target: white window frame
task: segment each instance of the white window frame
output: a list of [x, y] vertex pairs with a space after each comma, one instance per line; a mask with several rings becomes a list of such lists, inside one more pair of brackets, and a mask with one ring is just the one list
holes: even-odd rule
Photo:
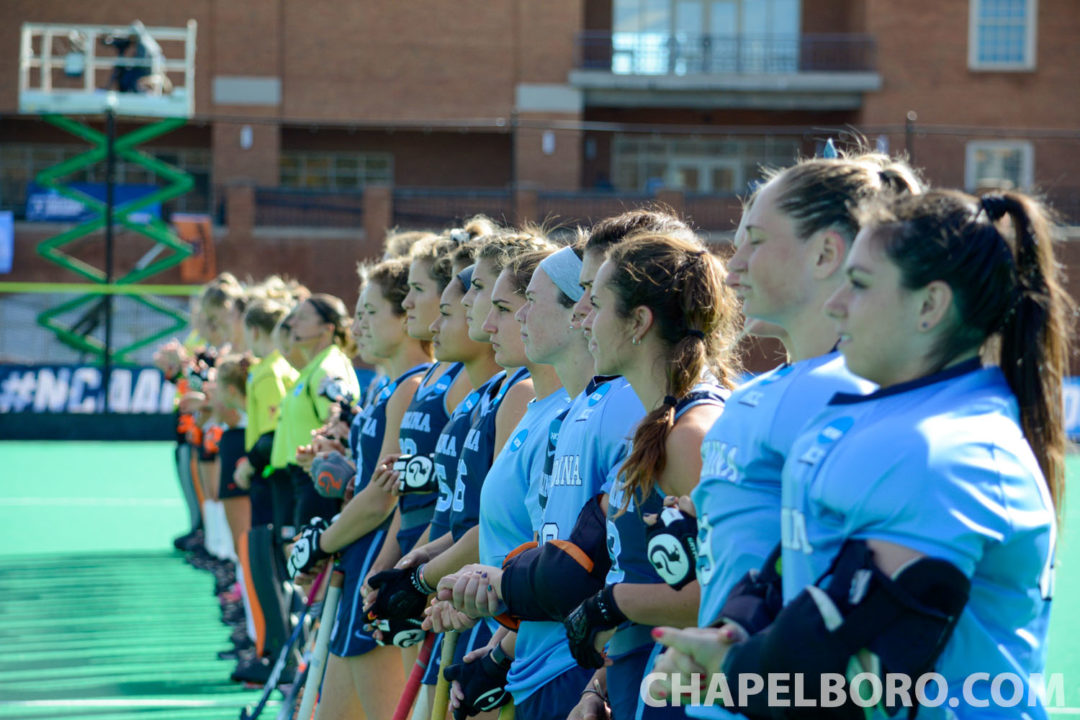
[[1020, 151], [1021, 157], [1020, 184], [1014, 189], [1023, 190], [1031, 190], [1034, 180], [1034, 147], [1030, 141], [1016, 140], [975, 140], [967, 142], [965, 149], [965, 188], [970, 191], [975, 191], [978, 180], [975, 176], [975, 154], [980, 150], [997, 150], [1004, 149]]
[[1004, 71], [1011, 72], [1023, 72], [1035, 70], [1037, 65], [1037, 42], [1038, 0], [1025, 0], [1027, 7], [1026, 15], [1028, 19], [1025, 36], [1025, 60], [1019, 63], [1005, 62], [992, 62], [980, 61], [978, 56], [979, 48], [979, 26], [980, 8], [983, 0], [969, 0], [968, 68], [973, 71], [992, 72]]

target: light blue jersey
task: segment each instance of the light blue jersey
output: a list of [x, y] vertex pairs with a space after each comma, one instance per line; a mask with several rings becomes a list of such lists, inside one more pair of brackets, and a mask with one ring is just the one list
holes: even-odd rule
[[[588, 500], [609, 487], [625, 457], [634, 428], [645, 414], [645, 409], [627, 381], [619, 377], [612, 379], [594, 379], [584, 391], [575, 398], [563, 417], [552, 422], [551, 433], [556, 434], [550, 477], [545, 475], [539, 499], [542, 510], [539, 540], [568, 539], [580, 512]], [[508, 676], [507, 689], [512, 692], [517, 704], [556, 677], [577, 666], [570, 653], [563, 624], [554, 622], [523, 622], [519, 628], [514, 661]]]
[[[974, 359], [937, 374], [863, 396], [838, 395], [800, 434], [785, 464], [783, 476], [783, 577], [785, 602], [822, 576], [846, 539], [875, 539], [894, 543], [952, 563], [972, 579], [971, 597], [934, 669], [947, 680], [950, 700], [940, 707], [920, 709], [919, 719], [945, 717], [952, 711], [959, 718], [1046, 718], [1047, 714], [1040, 689], [1026, 687], [1017, 707], [969, 707], [962, 686], [972, 673], [988, 673], [990, 679], [976, 681], [967, 695], [976, 701], [991, 700], [991, 680], [1009, 673], [1026, 683], [1032, 674], [1044, 672], [1056, 526], [1050, 495], [1036, 459], [1021, 430], [1017, 402], [998, 367], [983, 368]], [[1000, 694], [1011, 698], [1013, 686], [1006, 681]], [[1029, 692], [1036, 706], [1028, 706]]]
[[503, 448], [493, 461], [480, 493], [479, 556], [481, 564], [499, 568], [509, 552], [523, 543], [530, 541], [540, 525], [539, 486], [547, 451], [549, 427], [553, 419], [569, 405], [570, 399], [565, 389], [561, 388], [545, 397], [531, 401], [521, 419]]
[[702, 628], [713, 623], [734, 584], [749, 570], [758, 568], [780, 540], [780, 483], [784, 461], [801, 428], [823, 408], [836, 392], [866, 393], [873, 389], [873, 385], [852, 375], [837, 352], [780, 367], [737, 388], [725, 404], [725, 410], [706, 435], [701, 448], [703, 462], [701, 480], [690, 496], [698, 513], [699, 541], [697, 576], [702, 589], [698, 621]]

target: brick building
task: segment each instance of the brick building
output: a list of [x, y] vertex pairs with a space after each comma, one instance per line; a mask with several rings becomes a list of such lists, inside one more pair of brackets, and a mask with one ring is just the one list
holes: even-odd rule
[[[877, 147], [910, 151], [936, 185], [967, 187], [1007, 184], [1043, 189], [1068, 216], [1080, 215], [1070, 169], [1080, 162], [1080, 87], [1070, 74], [1080, 63], [1080, 13], [1073, 0], [620, 0], [479, 1], [208, 0], [81, 3], [58, 0], [7, 0], [2, 7], [0, 70], [0, 206], [21, 215], [26, 183], [41, 169], [80, 150], [78, 142], [36, 119], [17, 115], [18, 32], [23, 22], [128, 24], [135, 14], [150, 27], [198, 23], [194, 117], [185, 127], [152, 143], [151, 150], [194, 174], [197, 188], [175, 208], [208, 212], [217, 220], [220, 263], [254, 274], [283, 269], [348, 296], [333, 258], [370, 254], [386, 225], [439, 226], [476, 209], [509, 220], [559, 218], [584, 222], [654, 198], [668, 202], [713, 234], [731, 231], [739, 201], [761, 164], [781, 164], [817, 150], [825, 138], [855, 128]], [[31, 280], [56, 277], [32, 255], [33, 241], [50, 231], [19, 223], [15, 270]], [[121, 168], [121, 181], [136, 182], [137, 170]]]

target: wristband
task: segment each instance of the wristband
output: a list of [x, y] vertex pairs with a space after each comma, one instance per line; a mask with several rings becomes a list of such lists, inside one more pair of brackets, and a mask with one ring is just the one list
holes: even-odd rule
[[413, 583], [417, 590], [425, 595], [430, 595], [435, 593], [436, 589], [430, 586], [425, 579], [423, 575], [423, 570], [427, 563], [421, 563], [417, 568], [413, 575]]
[[509, 670], [514, 658], [509, 657], [501, 647], [501, 643], [497, 643], [489, 654], [490, 657], [497, 667], [503, 670]]

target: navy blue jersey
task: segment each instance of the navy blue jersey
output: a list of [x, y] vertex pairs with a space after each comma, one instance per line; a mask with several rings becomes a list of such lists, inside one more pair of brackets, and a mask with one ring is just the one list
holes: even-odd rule
[[[331, 652], [342, 657], [350, 657], [368, 652], [376, 646], [369, 632], [363, 629], [365, 618], [362, 611], [363, 599], [361, 585], [382, 546], [391, 517], [378, 527], [345, 547], [336, 568], [346, 574], [346, 580], [331, 636]], [[386, 407], [395, 390], [403, 381], [430, 368], [430, 362], [413, 367], [383, 387], [362, 412], [356, 415], [350, 427], [350, 445], [357, 470], [354, 485], [356, 492], [363, 490], [369, 483], [379, 457], [386, 429]]]
[[507, 378], [506, 372], [500, 373], [503, 379], [498, 385], [493, 384], [481, 393], [480, 401], [473, 411], [473, 421], [465, 442], [458, 465], [450, 516], [451, 529], [455, 542], [479, 522], [481, 490], [493, 461], [497, 414], [502, 401], [510, 389], [530, 376], [526, 368], [520, 368]]
[[[976, 358], [928, 377], [860, 396], [839, 394], [806, 426], [793, 445], [783, 470], [783, 583], [786, 602], [822, 576], [847, 539], [883, 540], [953, 564], [973, 580], [969, 600], [934, 670], [946, 680], [950, 698], [941, 707], [920, 709], [918, 718], [943, 717], [950, 712], [959, 718], [1014, 717], [1046, 718], [1047, 714], [1039, 682], [1024, 691], [1021, 705], [1003, 708], [993, 701], [990, 688], [997, 677], [1012, 676], [1027, 684], [1033, 675], [1044, 673], [1056, 532], [1055, 513], [1045, 479], [1020, 426], [1018, 402], [997, 367], [982, 368]], [[967, 677], [975, 680], [968, 692], [963, 691]], [[1002, 689], [1005, 699], [1014, 693]]]
[[[441, 367], [438, 363], [428, 371], [403, 417], [399, 433], [399, 447], [402, 454], [432, 456], [435, 451], [438, 437], [449, 419], [450, 412], [446, 406], [446, 393], [465, 366], [461, 363], [453, 363], [435, 382], [428, 384], [432, 377]], [[412, 549], [429, 524], [435, 509], [437, 493], [419, 495], [415, 494], [401, 496], [398, 505], [401, 521], [397, 537], [403, 555]]]
[[[640, 493], [630, 498], [625, 512], [620, 511], [626, 499], [623, 480], [620, 476], [613, 484], [609, 495], [607, 529], [608, 550], [612, 563], [606, 582], [612, 584], [624, 582], [631, 583], [664, 583], [647, 559], [646, 526], [642, 517], [648, 514], [660, 514], [665, 493], [655, 483], [649, 495], [642, 500]], [[722, 406], [730, 392], [713, 383], [700, 383], [676, 405], [675, 416], [676, 423], [683, 414], [693, 408], [702, 405]]]
[[450, 517], [456, 477], [458, 472], [459, 462], [465, 439], [472, 425], [473, 411], [480, 399], [482, 392], [494, 381], [502, 379], [501, 371], [473, 391], [455, 408], [450, 418], [439, 435], [433, 460], [433, 471], [438, 482], [438, 498], [430, 526], [429, 540], [433, 540], [450, 532]]
[[381, 450], [386, 428], [386, 411], [388, 402], [401, 383], [412, 376], [430, 369], [432, 363], [424, 363], [411, 368], [396, 379], [383, 385], [367, 406], [355, 416], [350, 427], [350, 446], [357, 471], [354, 486], [356, 493], [365, 488], [374, 472]]

